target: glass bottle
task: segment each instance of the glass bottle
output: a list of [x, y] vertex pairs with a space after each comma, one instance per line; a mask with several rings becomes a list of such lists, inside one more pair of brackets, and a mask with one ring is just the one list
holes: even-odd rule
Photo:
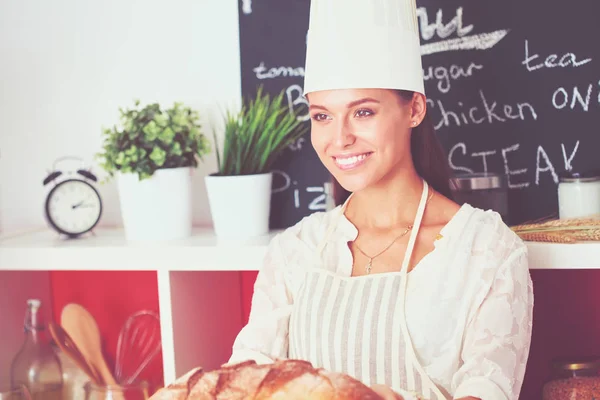
[[24, 384], [28, 389], [33, 400], [61, 400], [62, 384], [62, 370], [59, 359], [54, 352], [50, 342], [50, 338], [40, 309], [42, 301], [30, 298], [27, 302], [27, 308], [24, 323], [24, 341], [19, 351], [13, 359], [11, 367], [11, 383], [14, 388]]
[[62, 400], [80, 400], [85, 399], [84, 385], [89, 381], [89, 378], [82, 369], [77, 366], [70, 356], [65, 353], [57, 346], [53, 345], [53, 349], [60, 362], [63, 374], [62, 375], [63, 381], [62, 396]]

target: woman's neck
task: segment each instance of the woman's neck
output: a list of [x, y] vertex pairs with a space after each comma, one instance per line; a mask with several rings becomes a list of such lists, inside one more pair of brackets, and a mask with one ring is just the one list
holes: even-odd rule
[[383, 180], [379, 183], [360, 191], [355, 192], [349, 202], [345, 213], [348, 219], [360, 228], [387, 230], [405, 226], [413, 223], [422, 195], [423, 181], [413, 168], [403, 169], [392, 178]]

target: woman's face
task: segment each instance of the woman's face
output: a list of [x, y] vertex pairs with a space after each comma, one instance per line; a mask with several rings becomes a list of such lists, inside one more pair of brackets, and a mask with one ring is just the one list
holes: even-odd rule
[[395, 171], [399, 170], [403, 163], [412, 163], [410, 156], [410, 134], [413, 121], [419, 123], [423, 116], [415, 112], [415, 98], [411, 101], [403, 100], [395, 91], [383, 89], [347, 89], [323, 91], [310, 93], [308, 97], [311, 120], [311, 142], [320, 159], [344, 189], [354, 192], [358, 191], [392, 177]]

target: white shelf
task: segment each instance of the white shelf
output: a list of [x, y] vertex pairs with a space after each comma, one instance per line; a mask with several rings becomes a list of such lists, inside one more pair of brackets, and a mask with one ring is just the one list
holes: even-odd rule
[[[190, 238], [170, 242], [148, 243], [132, 243], [125, 239], [122, 229], [103, 228], [96, 230], [95, 234], [72, 240], [64, 239], [49, 229], [41, 229], [36, 231], [10, 235], [0, 236], [0, 270], [144, 270], [167, 271], [255, 271], [260, 268], [269, 242], [276, 232], [247, 241], [219, 240], [211, 228], [196, 228]], [[600, 269], [600, 242], [569, 244], [540, 243], [528, 242], [530, 269]]]
[[600, 242], [590, 242], [570, 244], [550, 243], [528, 242], [529, 261], [530, 269], [600, 269]]
[[122, 229], [103, 228], [95, 231], [93, 235], [87, 235], [78, 239], [66, 239], [47, 229], [0, 237], [0, 270], [164, 270], [174, 271], [199, 270], [258, 270], [262, 262], [268, 244], [275, 233], [245, 241], [226, 240], [218, 239], [211, 228], [195, 228], [192, 237], [176, 241], [147, 243], [133, 243], [126, 240]]

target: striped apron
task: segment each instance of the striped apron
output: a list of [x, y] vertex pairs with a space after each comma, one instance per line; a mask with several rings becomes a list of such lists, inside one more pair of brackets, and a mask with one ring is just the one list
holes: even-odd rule
[[[347, 374], [361, 381], [367, 385], [384, 384], [397, 391], [405, 390], [419, 392], [428, 399], [442, 400], [446, 398], [431, 380], [418, 361], [407, 328], [405, 314], [405, 301], [408, 267], [425, 208], [429, 185], [425, 181], [423, 192], [402, 266], [399, 272], [384, 273], [353, 277], [340, 276], [321, 265], [321, 254], [336, 224], [332, 223], [317, 250], [315, 266], [307, 266], [305, 278], [295, 298], [289, 326], [289, 357], [309, 361], [316, 367]], [[348, 201], [339, 210], [338, 217], [343, 213]]]

